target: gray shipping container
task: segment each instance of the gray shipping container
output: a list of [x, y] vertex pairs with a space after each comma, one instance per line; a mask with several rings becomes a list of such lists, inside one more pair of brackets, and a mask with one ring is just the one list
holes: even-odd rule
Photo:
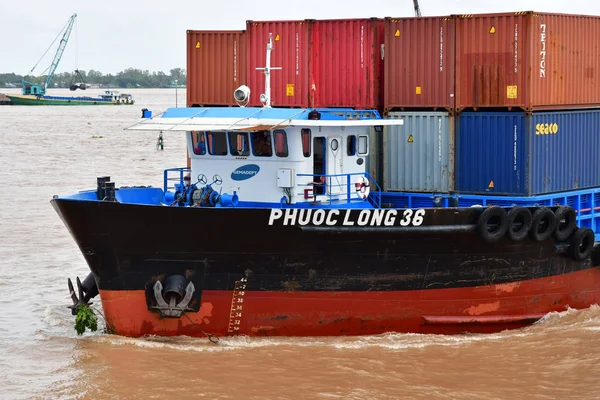
[[389, 118], [404, 119], [404, 124], [400, 126], [385, 127], [383, 135], [383, 189], [387, 191], [430, 192], [446, 192], [454, 190], [454, 117], [446, 112], [390, 112]]

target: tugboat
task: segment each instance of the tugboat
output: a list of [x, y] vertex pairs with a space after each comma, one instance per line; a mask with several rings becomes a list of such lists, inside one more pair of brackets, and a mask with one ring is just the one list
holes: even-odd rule
[[135, 101], [134, 100], [132, 94], [125, 94], [115, 90], [106, 90], [104, 94], [100, 95], [101, 99], [111, 104], [122, 104], [133, 105]]
[[600, 300], [600, 272], [594, 231], [580, 222], [581, 210], [557, 201], [546, 203], [533, 199], [531, 204], [497, 206], [483, 198], [473, 206], [461, 207], [451, 199], [427, 195], [406, 196], [406, 207], [392, 207], [366, 167], [372, 137], [386, 125], [402, 125], [402, 120], [381, 118], [377, 111], [344, 109], [280, 109], [271, 107], [269, 75], [272, 38], [268, 38], [265, 92], [260, 96], [263, 107], [247, 107], [251, 89], [243, 85], [233, 93], [239, 107], [170, 108], [159, 117], [144, 109], [141, 120], [127, 130], [180, 131], [186, 135], [191, 166], [164, 170], [164, 187], [118, 187], [107, 177], [98, 177], [95, 189], [53, 198], [50, 202], [76, 241], [92, 272], [82, 283], [77, 277], [77, 292], [69, 279], [74, 309], [100, 294], [105, 317], [117, 334], [135, 337], [146, 335], [185, 335], [314, 336], [378, 334], [386, 332], [441, 333], [492, 332], [529, 325], [550, 312], [574, 308], [586, 308]]

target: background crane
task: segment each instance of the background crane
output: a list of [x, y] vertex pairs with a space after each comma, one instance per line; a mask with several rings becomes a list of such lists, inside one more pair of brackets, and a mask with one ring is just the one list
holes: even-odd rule
[[[46, 89], [50, 84], [54, 76], [56, 70], [59, 64], [73, 27], [77, 14], [73, 14], [70, 18], [65, 27], [61, 31], [65, 30], [53, 60], [49, 68], [47, 68], [48, 73], [43, 84], [29, 82], [23, 79], [22, 84], [22, 94], [27, 95], [35, 95], [40, 96], [46, 94]], [[30, 72], [31, 74], [38, 64], [54, 43], [58, 37], [58, 35]]]
[[422, 17], [420, 9], [418, 2], [418, 0], [413, 0], [415, 15], [417, 17]]

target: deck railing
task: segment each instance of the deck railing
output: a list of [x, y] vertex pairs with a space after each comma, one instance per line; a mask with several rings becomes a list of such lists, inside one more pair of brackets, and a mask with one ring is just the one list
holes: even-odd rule
[[[309, 180], [309, 182], [296, 185], [304, 189], [303, 191], [295, 194], [307, 201], [322, 204], [334, 205], [369, 202], [374, 207], [381, 208], [381, 188], [373, 178], [366, 172], [361, 173], [339, 174], [297, 174], [301, 181]], [[363, 178], [369, 183], [366, 199], [363, 197], [361, 192], [357, 191], [356, 182], [360, 183]]]
[[165, 193], [169, 190], [175, 190], [175, 183], [179, 184], [183, 184], [184, 180], [185, 173], [191, 173], [191, 169], [187, 167], [182, 168], [172, 168], [164, 170], [164, 176], [163, 189]]
[[567, 205], [572, 207], [577, 213], [578, 226], [592, 229], [596, 235], [596, 240], [600, 240], [600, 188], [573, 191], [541, 195], [529, 197], [486, 195], [465, 195], [453, 193], [441, 193], [437, 194], [427, 193], [387, 192], [381, 194], [381, 201], [384, 207], [403, 208], [453, 207], [490, 206], [510, 207], [517, 206], [554, 206]]

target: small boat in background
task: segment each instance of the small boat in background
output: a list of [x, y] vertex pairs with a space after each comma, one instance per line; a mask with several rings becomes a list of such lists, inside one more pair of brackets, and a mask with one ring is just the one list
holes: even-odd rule
[[117, 91], [106, 90], [105, 93], [98, 97], [82, 96], [77, 97], [65, 96], [51, 96], [45, 95], [41, 96], [27, 95], [6, 95], [11, 100], [13, 105], [118, 105], [123, 104], [128, 105], [132, 105], [136, 102], [131, 94], [122, 94]]
[[128, 104], [132, 105], [135, 102], [131, 94], [127, 94], [121, 93], [117, 91], [106, 90], [104, 94], [99, 96], [104, 100], [113, 104]]
[[[82, 96], [78, 97], [62, 96], [50, 96], [46, 94], [46, 90], [50, 85], [60, 62], [71, 33], [77, 14], [73, 14], [61, 32], [64, 32], [53, 60], [44, 79], [39, 78], [37, 82], [31, 82], [23, 79], [22, 84], [22, 95], [7, 95], [13, 105], [93, 105], [116, 104], [134, 104], [134, 100], [130, 94], [121, 94], [117, 91], [112, 91], [108, 90], [102, 95], [98, 97]], [[84, 80], [78, 69], [76, 69], [74, 79], [69, 88], [72, 92], [78, 89], [86, 90], [87, 86], [84, 82], [76, 83], [75, 79]], [[30, 74], [35, 69], [39, 62], [31, 69]]]

